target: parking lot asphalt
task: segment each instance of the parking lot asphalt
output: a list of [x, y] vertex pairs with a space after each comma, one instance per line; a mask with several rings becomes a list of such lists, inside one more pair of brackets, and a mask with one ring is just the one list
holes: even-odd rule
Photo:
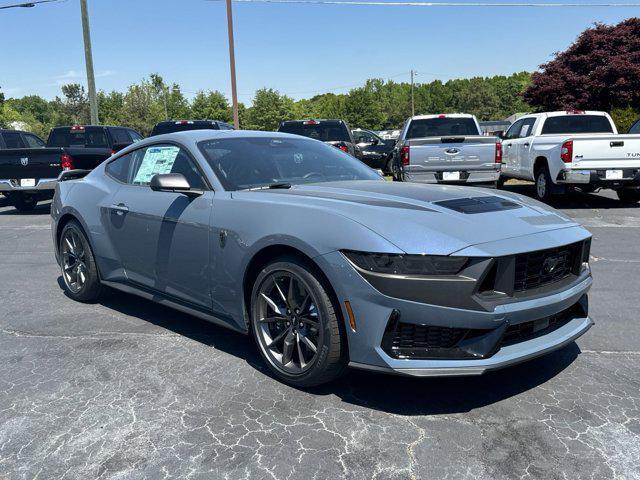
[[[108, 292], [98, 305], [77, 304], [63, 295], [50, 239], [48, 204], [41, 204], [32, 214], [21, 214], [0, 202], [0, 479], [246, 478], [291, 479], [520, 478], [640, 478], [640, 247], [640, 208], [624, 208], [611, 193], [562, 197], [555, 205], [587, 227], [594, 235], [591, 263], [595, 281], [589, 298], [594, 327], [577, 342], [538, 360], [475, 378], [416, 379], [353, 371], [336, 383], [304, 391], [285, 386], [269, 376], [249, 338], [124, 293]], [[515, 185], [509, 189], [530, 194], [528, 185]]]

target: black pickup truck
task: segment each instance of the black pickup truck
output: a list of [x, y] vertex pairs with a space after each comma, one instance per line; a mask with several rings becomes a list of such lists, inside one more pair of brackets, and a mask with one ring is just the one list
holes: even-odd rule
[[322, 141], [335, 147], [363, 161], [362, 151], [355, 142], [351, 131], [347, 124], [342, 120], [312, 120], [298, 120], [284, 121], [280, 123], [278, 130], [280, 132], [300, 135]]
[[62, 171], [76, 169], [93, 169], [116, 151], [142, 139], [139, 133], [129, 128], [106, 126], [68, 126], [52, 128], [46, 143], [31, 133], [8, 130], [0, 130], [0, 190], [19, 211], [33, 210], [38, 201], [52, 198], [57, 178]]

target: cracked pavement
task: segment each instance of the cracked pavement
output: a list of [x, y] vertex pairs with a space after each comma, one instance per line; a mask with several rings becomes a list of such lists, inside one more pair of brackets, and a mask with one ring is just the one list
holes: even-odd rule
[[[564, 201], [564, 211], [584, 224], [594, 234], [592, 266], [595, 282], [589, 299], [595, 326], [577, 342], [537, 360], [480, 377], [449, 379], [416, 379], [353, 371], [336, 383], [308, 390], [290, 388], [270, 377], [252, 344], [243, 336], [129, 295], [110, 291], [98, 305], [81, 305], [65, 297], [58, 283], [59, 272], [53, 256], [47, 204], [41, 204], [34, 213], [21, 215], [0, 202], [0, 479], [136, 479], [141, 478], [246, 479], [360, 479], [485, 478], [489, 479], [640, 478], [640, 323], [638, 319], [640, 208], [622, 208], [610, 192], [593, 195], [574, 195]], [[528, 192], [529, 186], [511, 186], [512, 190]]]

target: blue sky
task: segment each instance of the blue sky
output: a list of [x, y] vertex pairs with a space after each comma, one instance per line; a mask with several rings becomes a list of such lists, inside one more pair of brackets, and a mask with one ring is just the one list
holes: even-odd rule
[[[249, 4], [234, 4], [234, 12], [239, 100], [249, 104], [256, 88], [272, 87], [295, 98], [304, 98], [328, 91], [342, 93], [372, 77], [407, 81], [411, 67], [419, 72], [418, 81], [504, 74], [533, 69], [570, 44], [580, 32], [595, 22], [616, 23], [628, 17], [640, 15], [640, 8], [510, 8], [410, 7]], [[88, 0], [98, 90], [122, 90], [153, 72], [158, 72], [169, 82], [178, 82], [188, 97], [200, 89], [215, 89], [229, 95], [228, 52], [224, 3], [198, 0]], [[0, 85], [7, 96], [38, 94], [50, 99], [60, 94], [60, 83], [85, 82], [84, 62], [79, 0], [67, 0], [28, 8], [0, 10]], [[0, 0], [1, 7], [18, 0]]]

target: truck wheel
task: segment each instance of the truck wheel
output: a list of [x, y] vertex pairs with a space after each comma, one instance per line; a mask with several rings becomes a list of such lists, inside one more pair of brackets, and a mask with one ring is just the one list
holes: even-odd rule
[[634, 204], [640, 202], [640, 188], [625, 188], [617, 190], [618, 198], [624, 203]]
[[13, 196], [13, 200], [14, 206], [19, 212], [23, 212], [32, 211], [36, 207], [37, 203], [37, 198], [34, 196], [18, 193]]
[[251, 329], [261, 355], [270, 369], [280, 380], [298, 387], [309, 387], [328, 382], [340, 376], [345, 370], [348, 358], [346, 336], [343, 323], [337, 311], [339, 307], [332, 302], [323, 278], [307, 263], [295, 257], [284, 256], [274, 260], [263, 268], [253, 285], [251, 308]]
[[504, 177], [500, 176], [496, 182], [496, 188], [498, 189], [502, 189], [506, 180]]
[[536, 169], [535, 178], [535, 184], [536, 196], [540, 201], [547, 202], [551, 199], [553, 184], [549, 173], [546, 165], [541, 165]]

